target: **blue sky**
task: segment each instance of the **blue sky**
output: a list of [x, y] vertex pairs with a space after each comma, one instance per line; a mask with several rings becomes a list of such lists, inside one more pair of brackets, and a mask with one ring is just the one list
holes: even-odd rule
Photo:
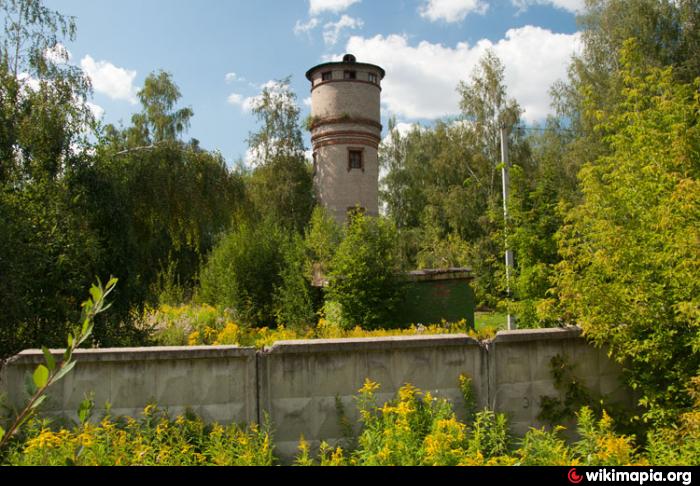
[[139, 110], [135, 95], [148, 73], [160, 69], [171, 72], [182, 93], [182, 106], [191, 106], [195, 113], [188, 136], [198, 138], [204, 148], [221, 151], [229, 164], [246, 157], [246, 138], [256, 124], [248, 108], [264, 84], [290, 75], [304, 118], [308, 113], [309, 85], [303, 74], [314, 65], [352, 52], [360, 61], [380, 64], [387, 72], [382, 91], [383, 119], [393, 114], [404, 128], [415, 122], [425, 123], [458, 113], [458, 99], [455, 88], [459, 80], [466, 80], [486, 48], [494, 49], [506, 66], [506, 82], [510, 92], [525, 109], [525, 121], [534, 124], [549, 112], [548, 89], [553, 81], [565, 76], [568, 60], [579, 44], [575, 15], [584, 0], [138, 0], [46, 0], [47, 6], [77, 18], [77, 40], [66, 44], [72, 63], [81, 66], [92, 79], [94, 91], [92, 102], [105, 123], [128, 123], [132, 113]]

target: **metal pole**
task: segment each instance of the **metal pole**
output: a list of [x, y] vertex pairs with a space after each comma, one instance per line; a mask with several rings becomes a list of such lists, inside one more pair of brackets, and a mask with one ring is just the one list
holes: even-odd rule
[[[508, 147], [508, 137], [506, 125], [502, 125], [500, 129], [501, 145], [502, 184], [503, 192], [504, 225], [505, 245], [505, 260], [507, 296], [509, 300], [511, 296], [510, 279], [513, 267], [513, 255], [512, 251], [508, 246], [507, 232], [508, 212], [507, 204], [509, 191], [509, 170]], [[516, 328], [515, 317], [511, 314], [509, 309], [507, 317], [507, 329], [512, 330]]]

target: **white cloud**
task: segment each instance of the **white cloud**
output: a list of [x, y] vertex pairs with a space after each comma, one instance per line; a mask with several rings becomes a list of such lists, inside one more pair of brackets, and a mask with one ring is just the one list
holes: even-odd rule
[[303, 104], [308, 107], [311, 107], [311, 97], [308, 97], [303, 99]]
[[62, 43], [57, 43], [54, 47], [48, 48], [44, 51], [44, 55], [47, 60], [55, 64], [65, 64], [72, 59], [72, 54]]
[[237, 93], [233, 93], [228, 96], [227, 101], [228, 103], [233, 105], [236, 106], [242, 106], [243, 100], [243, 96]]
[[253, 168], [257, 166], [257, 163], [260, 158], [257, 150], [249, 147], [246, 151], [245, 155], [243, 159], [244, 165], [248, 168]]
[[95, 61], [91, 56], [87, 55], [80, 62], [81, 67], [85, 73], [91, 80], [93, 88], [97, 92], [102, 93], [115, 100], [124, 100], [133, 104], [137, 103], [136, 91], [133, 83], [137, 73], [133, 70], [129, 70], [118, 67], [107, 61]]
[[312, 16], [306, 23], [302, 23], [301, 20], [297, 20], [293, 30], [295, 35], [308, 34], [310, 33], [310, 31], [317, 27], [319, 23], [318, 19]]
[[473, 13], [483, 14], [488, 10], [489, 4], [481, 0], [427, 0], [427, 2], [419, 8], [419, 12], [422, 17], [434, 22], [440, 20], [452, 23], [462, 21], [468, 14]]
[[91, 111], [93, 115], [97, 120], [101, 119], [104, 114], [105, 111], [103, 107], [92, 102], [88, 101], [86, 101], [86, 105]]
[[234, 72], [230, 72], [225, 74], [225, 81], [226, 83], [239, 82], [245, 82], [246, 80], [245, 78], [241, 76]]
[[[394, 128], [399, 134], [402, 137], [406, 136], [409, 133], [415, 128], [421, 129], [420, 125], [416, 123], [402, 122], [397, 122]], [[387, 130], [383, 139], [382, 138], [382, 142], [387, 143], [391, 138], [391, 133]]]
[[395, 128], [401, 136], [405, 136], [409, 133], [417, 126], [420, 130], [420, 125], [416, 124], [417, 123], [398, 122], [395, 126]]
[[18, 73], [18, 80], [21, 85], [23, 90], [30, 89], [33, 91], [38, 91], [40, 88], [40, 83], [39, 79], [32, 77], [29, 73], [25, 72]]
[[343, 15], [337, 22], [330, 22], [324, 25], [323, 37], [324, 41], [327, 45], [335, 45], [339, 39], [341, 32], [345, 29], [356, 29], [361, 28], [364, 24], [362, 20], [358, 18], [354, 18], [347, 15]]
[[314, 16], [327, 11], [334, 13], [339, 13], [344, 11], [354, 4], [359, 2], [362, 0], [309, 0], [309, 15]]
[[511, 0], [512, 4], [521, 11], [526, 11], [531, 5], [548, 5], [574, 13], [582, 12], [585, 8], [585, 0]]
[[348, 41], [345, 52], [352, 52], [359, 60], [377, 64], [385, 68], [387, 75], [383, 82], [382, 101], [388, 111], [403, 118], [414, 119], [433, 119], [459, 113], [459, 96], [456, 90], [459, 80], [468, 80], [473, 69], [488, 48], [492, 48], [505, 66], [505, 80], [509, 96], [515, 98], [525, 111], [524, 118], [529, 121], [542, 120], [550, 111], [549, 89], [554, 81], [565, 78], [569, 59], [579, 44], [580, 34], [558, 34], [539, 27], [526, 26], [521, 28], [508, 30], [504, 38], [495, 43], [484, 39], [472, 46], [466, 43], [459, 43], [454, 47], [422, 41], [416, 45], [410, 45], [407, 37], [402, 35], [376, 36], [371, 38], [351, 37]]

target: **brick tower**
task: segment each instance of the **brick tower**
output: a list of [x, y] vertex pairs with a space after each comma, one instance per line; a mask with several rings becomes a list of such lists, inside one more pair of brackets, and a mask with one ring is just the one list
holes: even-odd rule
[[307, 71], [306, 76], [311, 83], [311, 135], [314, 165], [314, 182], [319, 202], [325, 207], [338, 223], [346, 223], [348, 214], [356, 209], [372, 216], [378, 215], [378, 159], [377, 150], [381, 138], [380, 107], [381, 82], [386, 72], [379, 66], [357, 62], [355, 56], [346, 53], [341, 62], [331, 62], [318, 65]]

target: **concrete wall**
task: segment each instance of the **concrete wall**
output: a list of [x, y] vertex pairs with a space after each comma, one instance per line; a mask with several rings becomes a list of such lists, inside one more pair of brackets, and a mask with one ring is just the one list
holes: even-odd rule
[[286, 458], [295, 455], [301, 433], [313, 445], [318, 445], [319, 440], [333, 441], [342, 438], [335, 397], [341, 401], [350, 423], [357, 424], [355, 397], [367, 377], [381, 385], [378, 395], [380, 403], [392, 398], [402, 385], [409, 383], [435, 395], [450, 399], [456, 406], [457, 413], [463, 416], [464, 409], [458, 384], [459, 375], [467, 372], [473, 379], [478, 402], [481, 407], [486, 405], [486, 357], [477, 341], [465, 336], [446, 336], [434, 335], [371, 339], [316, 340], [279, 342], [260, 356], [259, 369], [260, 408], [267, 411], [275, 427], [276, 449], [280, 457]]
[[[266, 412], [273, 424], [278, 456], [286, 460], [294, 455], [301, 434], [314, 445], [321, 440], [336, 440], [342, 437], [336, 401], [340, 402], [350, 422], [356, 426], [357, 416], [354, 398], [367, 377], [381, 384], [379, 400], [390, 399], [403, 384], [408, 383], [453, 401], [458, 416], [463, 417], [464, 409], [458, 385], [459, 374], [466, 373], [472, 377], [479, 409], [486, 406], [509, 415], [512, 431], [517, 435], [524, 434], [530, 426], [538, 426], [537, 417], [541, 395], [557, 396], [550, 370], [550, 359], [557, 354], [564, 355], [575, 365], [575, 374], [593, 392], [620, 402], [631, 402], [631, 393], [619, 384], [620, 370], [604, 353], [588, 344], [576, 328], [500, 332], [493, 341], [480, 343], [464, 335], [434, 335], [353, 339], [282, 341], [263, 351], [234, 347], [139, 348], [131, 349], [80, 350], [76, 354], [78, 365], [52, 392], [42, 412], [73, 417], [86, 392], [94, 391], [96, 406], [110, 401], [114, 413], [138, 416], [148, 401], [155, 401], [177, 415], [188, 406], [208, 421], [241, 422], [260, 421]], [[0, 386], [15, 407], [25, 400], [24, 383], [37, 364], [43, 361], [41, 351], [25, 351], [11, 360], [0, 372]]]
[[550, 329], [522, 330], [499, 332], [489, 346], [489, 407], [508, 414], [511, 431], [516, 435], [524, 435], [530, 427], [545, 425], [538, 422], [537, 417], [540, 411], [540, 397], [545, 396], [560, 396], [555, 388], [550, 363], [555, 354], [565, 356], [574, 367], [573, 373], [594, 395], [631, 406], [631, 392], [621, 384], [620, 377], [621, 369], [607, 355], [605, 351], [594, 347], [586, 342], [578, 328], [554, 328]]
[[[112, 414], [138, 417], [149, 402], [155, 402], [177, 415], [189, 407], [207, 421], [232, 422], [257, 421], [256, 378], [256, 353], [254, 348], [240, 348], [233, 346], [216, 347], [168, 347], [77, 350], [74, 355], [77, 362], [73, 370], [49, 390], [48, 397], [42, 408], [42, 413], [74, 419], [80, 403], [88, 392], [93, 392], [97, 416], [107, 401], [112, 405]], [[37, 365], [44, 362], [41, 350], [27, 350], [14, 357], [4, 366], [0, 375], [0, 387], [13, 407], [22, 407], [27, 397], [25, 382]], [[55, 352], [56, 360], [60, 359], [61, 353]]]

